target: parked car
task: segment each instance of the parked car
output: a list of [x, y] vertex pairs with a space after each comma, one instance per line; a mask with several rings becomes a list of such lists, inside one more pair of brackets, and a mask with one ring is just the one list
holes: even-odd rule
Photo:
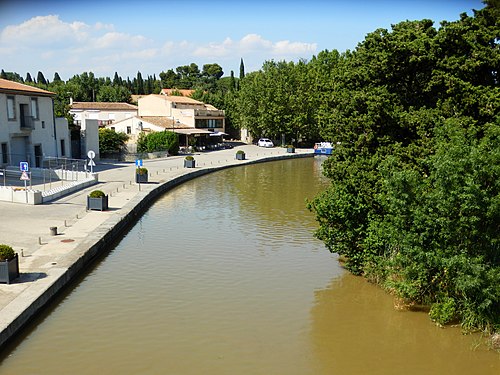
[[266, 138], [262, 138], [258, 140], [257, 145], [260, 147], [274, 147], [274, 145], [272, 141], [270, 139]]

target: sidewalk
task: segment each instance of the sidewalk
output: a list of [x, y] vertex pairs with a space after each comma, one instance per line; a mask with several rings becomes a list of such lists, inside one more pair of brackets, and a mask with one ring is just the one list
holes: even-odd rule
[[[0, 210], [3, 218], [0, 230], [0, 243], [11, 245], [19, 255], [21, 276], [12, 285], [0, 284], [0, 348], [12, 336], [73, 277], [80, 272], [100, 249], [106, 247], [106, 241], [116, 236], [128, 222], [135, 222], [135, 210], [158, 192], [161, 187], [177, 178], [234, 165], [239, 165], [277, 158], [299, 157], [313, 155], [313, 150], [297, 149], [295, 154], [286, 154], [286, 148], [274, 148], [266, 149], [251, 145], [245, 145], [229, 149], [195, 154], [196, 166], [195, 170], [182, 167], [184, 156], [175, 156], [159, 159], [144, 160], [144, 165], [149, 171], [149, 184], [135, 184], [135, 167], [134, 163], [98, 164], [95, 171], [99, 173], [99, 180], [98, 184], [43, 205], [28, 205], [5, 202], [0, 202]], [[96, 211], [86, 211], [86, 198], [89, 192], [96, 189], [102, 190], [109, 195], [109, 210], [104, 212]], [[239, 148], [246, 153], [246, 161], [235, 160], [235, 153]], [[50, 227], [57, 227], [57, 236], [51, 236]]]

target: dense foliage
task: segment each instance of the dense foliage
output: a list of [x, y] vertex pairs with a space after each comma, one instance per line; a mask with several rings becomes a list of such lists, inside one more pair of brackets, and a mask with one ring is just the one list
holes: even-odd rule
[[124, 133], [118, 132], [108, 128], [99, 128], [99, 148], [101, 155], [120, 153], [126, 146], [126, 142], [128, 139], [128, 135]]
[[[500, 66], [500, 13], [498, 7], [488, 6], [471, 17], [464, 14], [457, 22], [444, 22], [437, 31], [429, 20], [405, 22], [393, 26], [392, 31], [378, 30], [370, 34], [355, 50], [340, 57], [334, 52], [330, 61], [337, 62], [330, 71], [330, 79], [322, 83], [324, 95], [319, 107], [323, 124], [320, 130], [324, 138], [338, 143], [335, 154], [324, 163], [325, 174], [331, 178], [331, 187], [309, 203], [320, 224], [317, 234], [331, 251], [345, 256], [347, 269], [380, 283], [410, 303], [431, 305], [430, 317], [441, 324], [459, 320], [465, 329], [480, 328], [498, 330], [500, 322], [500, 91], [498, 74]], [[319, 54], [318, 60], [327, 58], [326, 54]]]
[[179, 150], [179, 138], [178, 134], [170, 131], [164, 131], [160, 132], [144, 133], [140, 133], [137, 143], [137, 152], [147, 152], [168, 151], [170, 155], [177, 155]]

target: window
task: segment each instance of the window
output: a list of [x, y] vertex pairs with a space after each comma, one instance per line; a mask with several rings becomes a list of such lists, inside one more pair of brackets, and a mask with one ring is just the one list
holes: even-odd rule
[[14, 96], [8, 96], [7, 99], [7, 110], [8, 120], [15, 120], [16, 118], [15, 104], [15, 100]]
[[65, 151], [65, 141], [66, 140], [62, 139], [60, 141], [61, 152], [61, 156], [64, 157], [66, 156]]
[[31, 114], [32, 118], [38, 120], [39, 118], [38, 98], [31, 98]]
[[132, 133], [131, 130], [131, 126], [127, 126], [126, 132], [127, 134], [131, 134]]
[[2, 159], [1, 159], [3, 164], [8, 164], [8, 148], [7, 143], [2, 143], [1, 146], [1, 154]]

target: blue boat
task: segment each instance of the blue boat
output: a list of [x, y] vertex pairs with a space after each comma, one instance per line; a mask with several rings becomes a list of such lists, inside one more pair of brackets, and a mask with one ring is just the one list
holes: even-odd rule
[[317, 155], [331, 155], [333, 151], [333, 145], [329, 142], [321, 142], [319, 143], [315, 143], [314, 148], [314, 154]]

